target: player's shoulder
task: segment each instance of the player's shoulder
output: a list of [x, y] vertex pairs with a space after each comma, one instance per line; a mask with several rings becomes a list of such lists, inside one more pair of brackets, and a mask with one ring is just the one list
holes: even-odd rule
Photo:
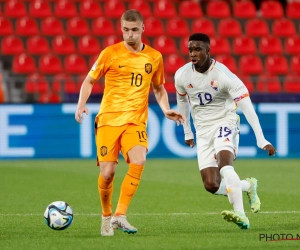
[[236, 75], [228, 69], [229, 68], [222, 63], [215, 60], [214, 59], [213, 64], [212, 70], [215, 74], [216, 73], [220, 75], [223, 75], [229, 78], [229, 79], [233, 79], [236, 78]]
[[103, 49], [103, 51], [108, 52], [115, 52], [121, 49], [122, 49], [123, 45], [122, 43], [124, 42], [120, 42], [115, 44], [110, 45]]
[[190, 63], [187, 63], [178, 69], [175, 73], [175, 78], [179, 78], [180, 77], [188, 74], [189, 75], [190, 75], [192, 70], [193, 70], [193, 67], [192, 62], [188, 62]]
[[144, 43], [145, 46], [144, 51], [145, 49], [145, 53], [150, 54], [154, 57], [157, 57], [155, 58], [160, 57], [158, 58], [162, 57], [162, 56], [161, 52], [160, 52], [149, 45]]

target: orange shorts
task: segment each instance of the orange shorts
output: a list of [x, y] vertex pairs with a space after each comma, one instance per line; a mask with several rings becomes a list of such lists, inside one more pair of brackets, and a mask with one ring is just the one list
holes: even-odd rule
[[118, 162], [118, 158], [121, 150], [123, 156], [127, 163], [131, 162], [127, 154], [130, 149], [137, 145], [145, 146], [148, 150], [148, 138], [146, 130], [146, 125], [127, 124], [122, 126], [102, 126], [98, 128], [95, 128], [95, 133], [97, 152], [97, 164], [99, 167], [99, 163], [105, 161], [113, 161]]

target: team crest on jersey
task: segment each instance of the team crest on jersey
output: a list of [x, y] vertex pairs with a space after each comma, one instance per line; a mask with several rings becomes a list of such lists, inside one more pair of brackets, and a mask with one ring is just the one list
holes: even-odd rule
[[214, 90], [218, 91], [218, 82], [214, 80], [211, 81], [211, 86]]
[[105, 146], [103, 146], [100, 148], [101, 156], [105, 156], [107, 153], [107, 147]]
[[194, 88], [192, 84], [190, 84], [186, 87], [189, 88]]
[[148, 63], [146, 63], [145, 66], [145, 72], [149, 74], [152, 72], [152, 64]]
[[97, 65], [97, 63], [95, 62], [91, 69], [91, 71], [94, 71], [96, 69]]

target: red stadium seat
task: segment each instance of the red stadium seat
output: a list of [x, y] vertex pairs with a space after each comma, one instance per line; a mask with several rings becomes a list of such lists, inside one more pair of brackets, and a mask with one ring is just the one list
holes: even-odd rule
[[199, 18], [203, 17], [203, 13], [201, 7], [199, 3], [191, 1], [181, 1], [179, 4], [179, 13], [180, 17], [184, 18], [193, 19]]
[[265, 20], [257, 18], [255, 19], [251, 19], [247, 21], [245, 26], [246, 34], [247, 35], [253, 37], [261, 37], [269, 35], [269, 29], [267, 24]]
[[300, 19], [300, 2], [293, 1], [293, 2], [288, 1], [287, 3], [286, 12], [286, 16], [289, 18], [296, 19]]
[[78, 41], [78, 46], [77, 46], [79, 54], [86, 55], [92, 55], [99, 54], [101, 49], [100, 45], [99, 40], [92, 36], [88, 35], [82, 37], [80, 37]]
[[61, 103], [62, 101], [61, 97], [59, 93], [55, 93], [51, 92], [49, 96], [48, 102], [51, 103]]
[[256, 9], [254, 3], [251, 1], [235, 1], [235, 3], [233, 5], [233, 14], [235, 18], [248, 19], [255, 18], [256, 16]]
[[67, 21], [66, 27], [66, 31], [69, 35], [74, 36], [81, 36], [85, 35], [90, 34], [89, 26], [87, 21], [83, 18], [79, 17], [73, 17]]
[[56, 17], [63, 18], [71, 18], [77, 16], [78, 13], [77, 12], [76, 6], [74, 2], [69, 0], [62, 0], [57, 2], [54, 6], [54, 12]]
[[259, 92], [276, 93], [280, 92], [282, 91], [282, 87], [278, 76], [270, 75], [260, 75], [257, 82], [257, 89]]
[[28, 76], [27, 76], [25, 84], [25, 90], [30, 93], [31, 92], [34, 90], [35, 92], [42, 93], [48, 93], [49, 91], [49, 84], [45, 76], [38, 73], [34, 73]]
[[296, 54], [300, 54], [300, 36], [294, 36], [296, 37], [292, 37], [286, 38], [285, 43], [285, 49], [287, 53], [291, 55]]
[[35, 0], [31, 2], [30, 1], [29, 8], [29, 14], [31, 17], [38, 18], [44, 18], [52, 16], [52, 11], [51, 6], [49, 2], [45, 0]]
[[271, 74], [285, 74], [289, 72], [288, 64], [287, 60], [284, 56], [278, 55], [269, 55], [265, 60], [265, 67], [267, 72]]
[[61, 35], [65, 34], [64, 28], [62, 23], [61, 20], [55, 17], [49, 17], [47, 18], [42, 20], [41, 23], [41, 34], [42, 34], [46, 36], [54, 36]]
[[231, 50], [230, 45], [228, 39], [227, 39], [223, 37], [212, 37], [210, 40], [210, 45], [211, 49], [210, 53], [213, 55], [220, 54], [230, 54], [231, 52]]
[[85, 0], [82, 2], [80, 2], [79, 8], [79, 12], [80, 16], [88, 19], [92, 19], [97, 18], [101, 16], [103, 16], [103, 11], [101, 7], [100, 3], [95, 0]]
[[112, 35], [110, 36], [108, 36], [104, 38], [103, 43], [103, 47], [105, 47], [118, 43], [122, 41], [122, 38], [120, 36]]
[[173, 38], [164, 35], [154, 38], [153, 47], [159, 51], [164, 55], [170, 54], [177, 53], [177, 50], [175, 42]]
[[0, 36], [5, 36], [10, 35], [14, 33], [12, 22], [11, 23], [10, 19], [6, 19], [5, 17], [1, 16], [0, 17]]
[[260, 57], [259, 57], [255, 55], [244, 55], [240, 57], [239, 62], [238, 64], [243, 75], [250, 75], [261, 74], [263, 71], [263, 65], [261, 60]]
[[144, 36], [158, 36], [163, 35], [166, 33], [162, 22], [161, 19], [153, 17], [148, 17], [150, 18], [145, 18], [144, 22], [145, 26]]
[[[70, 75], [63, 73], [54, 75], [52, 83], [52, 91], [55, 92], [60, 93], [63, 88], [64, 90], [66, 85], [71, 85], [75, 84], [74, 81], [74, 79]], [[69, 83], [70, 82], [72, 83]]]
[[167, 55], [165, 58], [165, 69], [166, 73], [170, 73], [174, 74], [177, 70], [185, 64], [187, 64], [186, 63], [185, 59], [177, 54], [170, 54], [172, 55]]
[[4, 6], [4, 12], [6, 17], [13, 18], [19, 18], [27, 15], [28, 13], [27, 14], [26, 6], [24, 2], [20, 0], [9, 0], [11, 1], [7, 1]]
[[39, 67], [40, 71], [44, 74], [57, 74], [62, 72], [63, 71], [62, 64], [60, 58], [56, 55], [49, 53], [51, 54], [46, 54], [41, 56], [39, 60]]
[[250, 94], [251, 93], [255, 91], [255, 87], [253, 82], [251, 78], [251, 76], [247, 75], [249, 76], [244, 75], [240, 75], [238, 76], [239, 78], [244, 84], [247, 88]]
[[119, 19], [121, 16], [126, 10], [124, 3], [124, 2], [116, 0], [112, 0], [105, 2], [104, 9], [105, 17], [111, 18], [115, 18]]
[[21, 36], [28, 36], [37, 35], [39, 32], [38, 25], [36, 20], [31, 18], [27, 16], [21, 18], [17, 20], [16, 21], [16, 34], [17, 34]]
[[192, 33], [199, 33], [199, 32], [207, 34], [209, 36], [215, 36], [216, 33], [215, 28], [213, 23], [210, 19], [204, 18], [200, 18], [202, 19], [197, 19], [192, 22]]
[[266, 0], [268, 1], [262, 1], [260, 8], [262, 14], [262, 18], [271, 19], [282, 18], [284, 15], [283, 9], [281, 5], [278, 1], [270, 0]]
[[300, 56], [299, 54], [294, 56], [293, 55], [291, 62], [291, 67], [292, 71], [299, 74], [300, 72]]
[[189, 36], [187, 36], [180, 39], [180, 45], [179, 43], [180, 49], [180, 53], [183, 55], [189, 55], [188, 46], [189, 40]]
[[184, 19], [177, 17], [176, 18], [168, 19], [166, 25], [166, 34], [174, 37], [180, 37], [189, 35], [190, 33], [187, 21]]
[[74, 94], [79, 93], [78, 88], [78, 87], [75, 81], [67, 81], [66, 83], [65, 81], [64, 88], [64, 93], [70, 94]]
[[215, 57], [216, 61], [217, 61], [223, 64], [232, 72], [236, 74], [237, 72], [237, 65], [235, 59], [230, 55], [219, 55]]
[[300, 75], [293, 75], [293, 74], [285, 77], [284, 84], [284, 88], [285, 92], [290, 93], [300, 93]]
[[24, 46], [22, 41], [19, 37], [14, 35], [9, 35], [11, 36], [4, 36], [6, 37], [2, 38], [1, 45], [1, 54], [6, 55], [15, 55], [20, 54], [25, 52]]
[[285, 37], [290, 37], [296, 35], [296, 29], [294, 23], [289, 19], [284, 18], [280, 19], [274, 20], [272, 27], [273, 33], [274, 36]]
[[161, 18], [165, 18], [167, 19], [176, 17], [177, 15], [175, 7], [173, 3], [169, 1], [165, 0], [161, 0], [159, 1], [154, 3], [154, 11], [153, 13], [156, 17]]
[[30, 37], [27, 40], [26, 46], [27, 50], [30, 54], [39, 55], [50, 53], [50, 49], [49, 44], [46, 38], [42, 36], [38, 35]]
[[241, 25], [236, 19], [230, 18], [226, 18], [228, 19], [221, 19], [219, 22], [218, 27], [218, 31], [220, 36], [229, 37], [237, 37], [242, 35], [242, 30]]
[[147, 1], [141, 0], [135, 0], [129, 3], [130, 7], [130, 9], [135, 9], [139, 11], [140, 11], [144, 18], [146, 18], [152, 16], [152, 13], [150, 5]]
[[115, 35], [116, 31], [115, 30], [114, 25], [111, 19], [104, 17], [100, 17], [92, 21], [92, 29], [91, 34], [99, 36], [106, 36]]
[[62, 55], [72, 54], [76, 52], [76, 50], [74, 41], [71, 37], [64, 35], [60, 35], [62, 36], [57, 36], [53, 38], [52, 43], [52, 49], [55, 54]]
[[215, 0], [217, 1], [208, 1], [207, 6], [207, 16], [211, 18], [228, 18], [231, 16], [229, 4], [225, 1], [219, 0]]
[[265, 55], [276, 54], [282, 54], [283, 52], [283, 50], [281, 42], [279, 38], [274, 36], [267, 36], [269, 37], [264, 37], [260, 38], [259, 45], [259, 49], [261, 54]]
[[77, 54], [74, 54], [67, 56], [64, 61], [64, 66], [66, 73], [71, 74], [81, 74], [88, 73], [88, 69], [87, 64], [83, 56]]
[[37, 69], [33, 58], [29, 55], [24, 53], [17, 55], [13, 58], [12, 69], [13, 73], [22, 74], [28, 74], [36, 72]]
[[234, 54], [241, 55], [249, 54], [253, 54], [256, 53], [256, 47], [254, 39], [250, 37], [241, 36], [234, 39], [233, 44], [233, 50]]

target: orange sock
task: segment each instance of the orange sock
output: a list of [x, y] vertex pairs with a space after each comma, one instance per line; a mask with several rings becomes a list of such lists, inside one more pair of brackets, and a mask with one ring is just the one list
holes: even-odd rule
[[129, 205], [139, 185], [141, 176], [144, 169], [144, 167], [139, 165], [133, 164], [129, 164], [129, 168], [121, 186], [121, 190], [119, 199], [115, 214], [115, 216], [121, 215], [125, 215]]
[[112, 213], [112, 200], [113, 186], [113, 182], [114, 178], [107, 180], [104, 179], [101, 173], [100, 172], [98, 179], [98, 191], [100, 196], [100, 200], [102, 208], [102, 215], [105, 216], [110, 216]]

